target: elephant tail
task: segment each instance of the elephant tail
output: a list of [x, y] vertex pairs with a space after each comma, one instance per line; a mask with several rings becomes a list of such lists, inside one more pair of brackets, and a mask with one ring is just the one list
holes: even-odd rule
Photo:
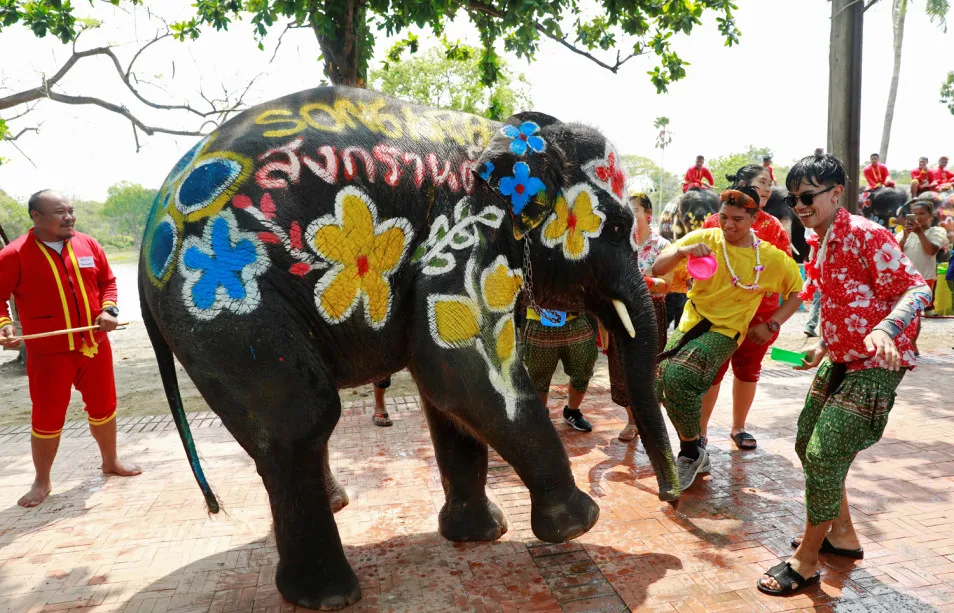
[[[211, 513], [218, 513], [220, 509], [219, 503], [208, 482], [201, 467], [189, 425], [187, 421], [178, 384], [174, 360], [171, 349], [160, 331], [141, 288], [140, 289], [141, 307], [144, 323], [154, 349], [165, 393], [174, 420], [195, 478], [205, 498], [208, 509]], [[144, 275], [140, 274], [140, 280]]]

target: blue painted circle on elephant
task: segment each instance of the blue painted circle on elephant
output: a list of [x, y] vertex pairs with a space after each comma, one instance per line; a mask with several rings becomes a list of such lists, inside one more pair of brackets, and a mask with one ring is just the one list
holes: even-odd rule
[[185, 215], [201, 209], [209, 205], [237, 178], [241, 171], [241, 165], [236, 161], [224, 158], [210, 158], [203, 161], [194, 167], [183, 181], [178, 190], [177, 206]]
[[205, 138], [200, 141], [189, 150], [176, 164], [170, 172], [169, 175], [173, 180], [186, 170], [186, 169], [194, 160], [199, 152], [207, 142], [209, 138]]
[[163, 278], [171, 264], [177, 241], [177, 228], [171, 217], [165, 216], [157, 225], [150, 238], [148, 257], [148, 262], [153, 276], [157, 279]]

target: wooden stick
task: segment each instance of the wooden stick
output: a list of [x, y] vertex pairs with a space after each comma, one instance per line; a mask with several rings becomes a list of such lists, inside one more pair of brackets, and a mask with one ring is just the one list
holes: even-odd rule
[[[71, 333], [80, 333], [99, 329], [98, 325], [60, 330], [23, 336], [9, 338], [10, 342], [36, 339]], [[117, 327], [129, 326], [129, 322], [117, 323]]]

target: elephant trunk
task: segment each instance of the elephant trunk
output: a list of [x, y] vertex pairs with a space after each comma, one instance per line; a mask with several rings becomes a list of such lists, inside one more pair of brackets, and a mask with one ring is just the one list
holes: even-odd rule
[[618, 343], [617, 348], [620, 354], [632, 413], [657, 478], [660, 499], [674, 504], [678, 501], [680, 490], [672, 449], [663, 415], [655, 394], [655, 372], [658, 337], [654, 311], [648, 291], [640, 278], [636, 284], [638, 290], [628, 297], [620, 301], [626, 308], [634, 333], [631, 337], [617, 307], [608, 302], [600, 309], [599, 318], [612, 334], [612, 343]]

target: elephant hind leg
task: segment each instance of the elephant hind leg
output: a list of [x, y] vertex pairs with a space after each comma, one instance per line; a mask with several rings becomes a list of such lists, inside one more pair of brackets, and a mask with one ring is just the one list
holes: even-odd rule
[[438, 518], [439, 532], [449, 540], [458, 542], [475, 541], [491, 541], [500, 538], [508, 529], [507, 522], [501, 510], [487, 498], [485, 491], [488, 467], [488, 446], [473, 436], [422, 395], [422, 401], [440, 471], [446, 500]]
[[[286, 599], [304, 607], [326, 610], [340, 609], [356, 602], [361, 594], [359, 583], [345, 556], [333, 513], [348, 500], [331, 473], [328, 463], [328, 442], [341, 414], [340, 399], [326, 367], [317, 352], [308, 350], [313, 344], [283, 329], [259, 327], [252, 332], [241, 330], [230, 336], [223, 335], [209, 340], [203, 351], [208, 355], [230, 356], [228, 360], [204, 363], [206, 370], [193, 368], [190, 374], [204, 397], [242, 447], [251, 455], [269, 496], [279, 557], [275, 584]], [[296, 352], [287, 351], [286, 346], [302, 347]], [[256, 333], [256, 338], [241, 335]], [[271, 339], [283, 339], [281, 344]]]

